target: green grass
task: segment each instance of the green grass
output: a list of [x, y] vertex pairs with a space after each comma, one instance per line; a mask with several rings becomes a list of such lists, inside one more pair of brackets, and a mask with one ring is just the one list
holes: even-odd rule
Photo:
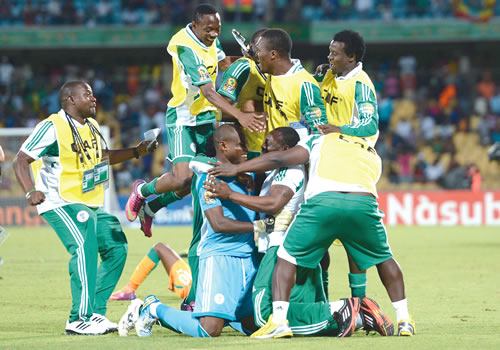
[[[340, 349], [368, 347], [372, 349], [410, 348], [415, 349], [494, 349], [500, 347], [500, 339], [497, 334], [500, 323], [500, 279], [497, 267], [500, 260], [500, 230], [496, 228], [461, 227], [439, 228], [425, 228], [403, 227], [389, 228], [392, 249], [404, 272], [410, 311], [416, 321], [417, 336], [410, 338], [367, 336], [357, 332], [353, 337], [344, 339], [306, 337], [274, 341], [254, 341], [227, 328], [221, 337], [213, 339], [195, 339], [158, 327], [154, 327], [152, 337], [140, 340], [137, 336], [119, 337], [115, 334], [96, 337], [63, 336], [71, 301], [67, 269], [68, 255], [52, 230], [48, 227], [36, 228], [7, 227], [10, 237], [0, 248], [4, 263], [0, 268], [0, 349], [24, 348], [49, 349], [63, 348], [86, 349], [126, 349], [145, 348], [150, 349], [239, 348], [266, 349], [322, 349], [333, 347]], [[164, 241], [178, 251], [184, 251], [190, 239], [190, 228], [155, 228], [153, 239], [146, 239], [139, 230], [126, 230], [129, 243], [129, 257], [118, 287], [125, 284], [136, 265], [155, 242]], [[347, 278], [347, 264], [343, 247], [331, 247], [332, 263], [330, 274], [330, 299], [336, 299], [350, 295]], [[137, 291], [140, 298], [154, 292], [164, 303], [178, 307], [180, 300], [167, 287], [166, 274], [160, 265]], [[378, 301], [384, 311], [394, 320], [396, 315], [374, 268], [368, 272], [368, 294]], [[128, 302], [110, 302], [107, 317], [117, 322], [126, 309]]]

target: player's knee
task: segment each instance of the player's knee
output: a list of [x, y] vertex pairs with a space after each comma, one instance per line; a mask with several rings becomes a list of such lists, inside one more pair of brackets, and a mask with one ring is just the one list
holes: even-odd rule
[[224, 324], [223, 320], [222, 319], [222, 323], [212, 318], [210, 319], [205, 318], [201, 320], [201, 324], [204, 330], [212, 337], [217, 337], [221, 334]]

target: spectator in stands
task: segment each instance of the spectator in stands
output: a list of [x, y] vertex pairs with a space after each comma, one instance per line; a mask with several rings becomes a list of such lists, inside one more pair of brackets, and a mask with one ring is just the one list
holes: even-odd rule
[[491, 72], [487, 70], [486, 70], [482, 72], [481, 79], [477, 86], [477, 91], [479, 95], [483, 97], [488, 101], [494, 96], [496, 87], [494, 81], [493, 81]]

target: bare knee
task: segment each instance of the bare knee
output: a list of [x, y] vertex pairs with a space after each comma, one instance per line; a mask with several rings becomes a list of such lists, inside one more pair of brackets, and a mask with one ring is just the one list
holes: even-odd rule
[[201, 325], [206, 332], [212, 337], [216, 337], [220, 336], [221, 333], [224, 326], [224, 320], [219, 318], [213, 317], [202, 317], [200, 320]]

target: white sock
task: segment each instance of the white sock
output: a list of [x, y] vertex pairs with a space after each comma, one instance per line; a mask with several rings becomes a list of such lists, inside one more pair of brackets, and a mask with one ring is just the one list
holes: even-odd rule
[[142, 185], [143, 186], [146, 184], [144, 183], [137, 186], [137, 192], [140, 198], [144, 198], [144, 197], [141, 192]]
[[273, 322], [275, 323], [279, 323], [287, 319], [287, 314], [289, 306], [289, 302], [283, 301], [273, 301]]
[[405, 299], [395, 302], [392, 303], [393, 306], [396, 312], [397, 320], [398, 324], [401, 320], [405, 319], [409, 319], [410, 318], [408, 310], [407, 300], [405, 297]]
[[150, 209], [152, 208], [150, 208], [148, 203], [147, 202], [144, 206], [144, 210], [146, 214], [150, 216], [154, 216], [156, 214]]
[[356, 318], [355, 324], [355, 328], [358, 329], [364, 326], [362, 316], [361, 318], [361, 313], [358, 313], [357, 317]]
[[151, 315], [157, 318], [158, 318], [157, 314], [156, 313], [157, 307], [162, 303], [156, 302], [152, 304], [149, 307]]
[[330, 313], [333, 315], [335, 311], [336, 313], [342, 307], [345, 305], [345, 302], [341, 300], [337, 300], [339, 301], [331, 302], [330, 303]]

